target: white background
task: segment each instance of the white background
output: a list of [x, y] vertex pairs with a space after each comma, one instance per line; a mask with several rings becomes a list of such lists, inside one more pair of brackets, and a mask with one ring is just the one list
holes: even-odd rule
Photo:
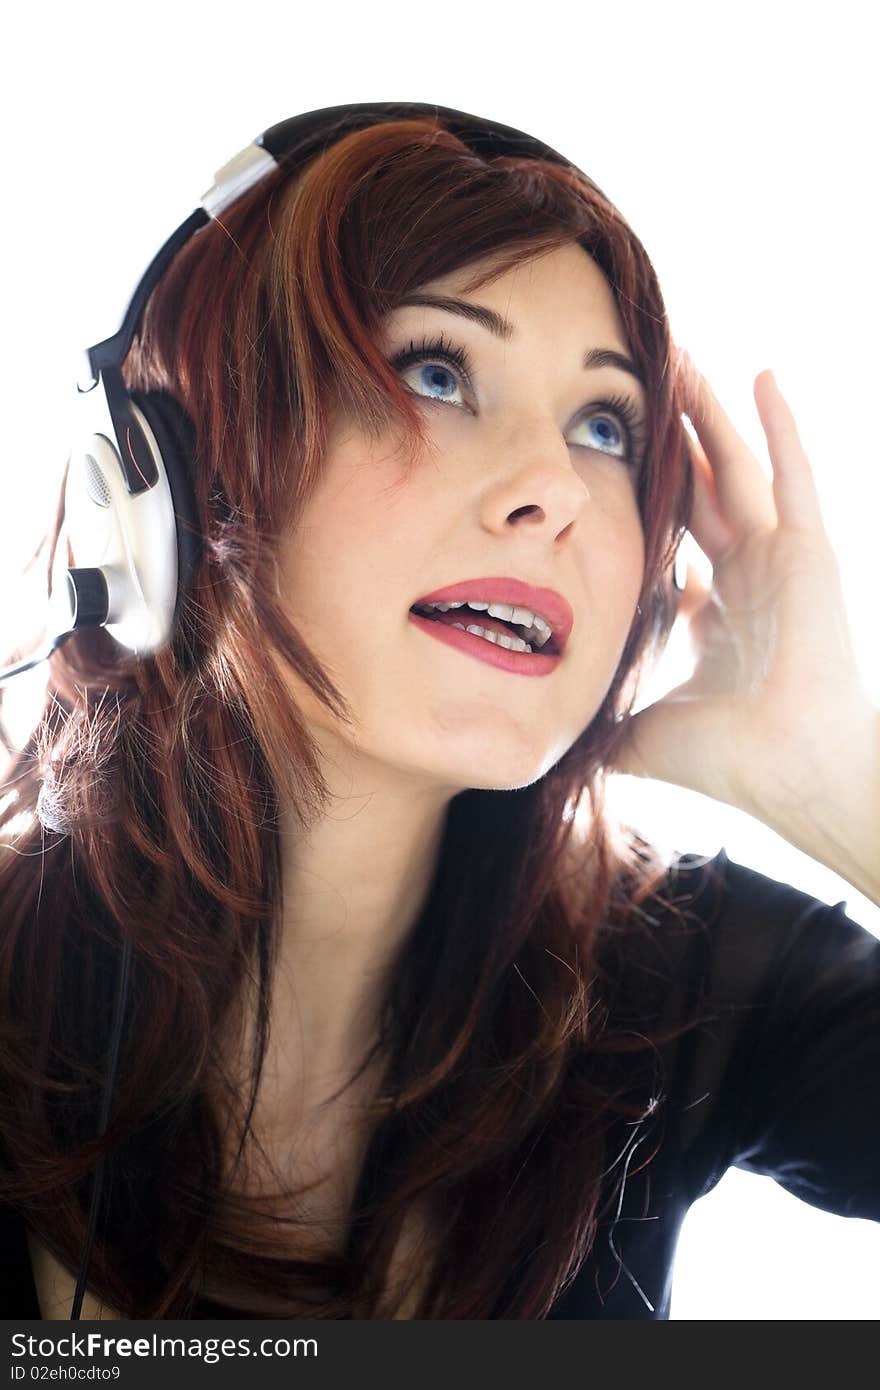
[[[826, 523], [838, 552], [857, 650], [870, 691], [880, 704], [877, 563], [880, 459], [877, 442], [877, 91], [870, 7], [862, 3], [637, 3], [569, 6], [546, 0], [532, 10], [447, 4], [301, 5], [153, 3], [139, 6], [102, 1], [85, 6], [43, 4], [7, 17], [2, 105], [4, 208], [0, 291], [2, 298], [3, 463], [0, 496], [1, 621], [17, 620], [27, 596], [16, 573], [40, 537], [69, 448], [70, 408], [81, 348], [115, 332], [135, 282], [162, 241], [195, 206], [217, 168], [267, 126], [300, 111], [361, 100], [425, 100], [485, 115], [538, 135], [590, 173], [631, 221], [658, 270], [676, 340], [687, 346], [752, 448], [767, 460], [751, 386], [759, 370], [771, 365], [791, 405], [815, 470]], [[880, 1231], [871, 1223], [831, 1217], [789, 1197], [768, 1180], [732, 1171], [689, 1215], [680, 1243], [673, 1312], [676, 1319], [875, 1318], [880, 1314]], [[665, 784], [618, 777], [613, 792], [648, 833], [682, 849], [711, 853], [724, 844], [731, 857], [831, 902], [847, 900], [850, 915], [880, 935], [880, 909], [750, 818]], [[674, 642], [662, 677], [669, 686], [682, 677]]]

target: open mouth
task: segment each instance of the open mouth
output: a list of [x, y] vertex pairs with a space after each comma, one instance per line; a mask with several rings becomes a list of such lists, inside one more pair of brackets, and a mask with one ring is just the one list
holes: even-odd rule
[[554, 633], [545, 641], [534, 628], [526, 628], [520, 624], [493, 616], [466, 603], [456, 607], [450, 607], [445, 611], [428, 604], [415, 604], [410, 611], [433, 622], [470, 632], [486, 641], [510, 650], [526, 653], [558, 656], [559, 650]]

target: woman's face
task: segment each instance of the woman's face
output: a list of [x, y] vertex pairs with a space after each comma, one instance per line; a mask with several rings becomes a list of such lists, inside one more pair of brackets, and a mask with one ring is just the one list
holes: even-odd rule
[[[468, 373], [436, 352], [397, 368], [423, 409], [431, 445], [407, 480], [396, 436], [370, 442], [355, 420], [340, 415], [333, 423], [324, 472], [282, 554], [283, 579], [293, 621], [351, 707], [356, 732], [338, 724], [300, 679], [290, 676], [297, 699], [322, 747], [346, 747], [359, 758], [452, 794], [467, 788], [510, 790], [531, 784], [558, 761], [594, 717], [613, 678], [633, 620], [643, 575], [644, 546], [636, 493], [640, 448], [618, 411], [598, 403], [622, 395], [644, 419], [644, 390], [633, 374], [612, 365], [584, 368], [585, 355], [600, 348], [630, 356], [616, 305], [603, 273], [579, 245], [574, 243], [512, 270], [472, 295], [461, 291], [480, 263], [428, 282], [418, 294], [455, 297], [493, 311], [510, 323], [510, 337], [500, 338], [475, 319], [432, 306], [404, 304], [386, 315], [382, 348], [389, 360], [426, 340], [467, 353]], [[410, 608], [426, 596], [464, 580], [501, 577], [556, 591], [570, 604], [574, 621], [561, 658], [548, 674], [506, 670], [443, 640], [411, 621]], [[477, 624], [480, 615], [459, 609], [464, 624]]]

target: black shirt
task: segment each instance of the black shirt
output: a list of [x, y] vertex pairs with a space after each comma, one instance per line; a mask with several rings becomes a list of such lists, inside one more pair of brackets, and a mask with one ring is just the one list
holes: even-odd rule
[[[674, 1253], [682, 1221], [692, 1203], [712, 1189], [730, 1166], [771, 1176], [792, 1194], [826, 1212], [880, 1221], [880, 940], [847, 916], [842, 902], [833, 906], [730, 860], [724, 849], [708, 861], [687, 854], [671, 870], [676, 902], [686, 910], [687, 931], [676, 916], [659, 913], [644, 938], [645, 948], [627, 963], [631, 996], [653, 996], [651, 1019], [669, 1030], [697, 1010], [706, 1021], [660, 1048], [656, 1110], [621, 1134], [615, 1178], [626, 1177], [600, 1227], [589, 1258], [549, 1313], [551, 1319], [666, 1319], [669, 1314]], [[40, 1318], [21, 1216], [0, 1206], [0, 1314], [12, 1319]], [[229, 1317], [228, 1310], [202, 1303], [196, 1317]]]

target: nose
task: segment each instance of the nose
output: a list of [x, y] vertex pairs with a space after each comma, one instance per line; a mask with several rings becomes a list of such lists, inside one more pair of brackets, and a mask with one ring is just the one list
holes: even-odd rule
[[510, 523], [546, 527], [554, 538], [561, 535], [590, 503], [590, 493], [586, 482], [573, 465], [570, 448], [557, 424], [544, 417], [523, 422], [522, 417], [492, 442], [496, 466], [494, 485], [483, 495], [483, 522], [491, 530], [505, 530]]

